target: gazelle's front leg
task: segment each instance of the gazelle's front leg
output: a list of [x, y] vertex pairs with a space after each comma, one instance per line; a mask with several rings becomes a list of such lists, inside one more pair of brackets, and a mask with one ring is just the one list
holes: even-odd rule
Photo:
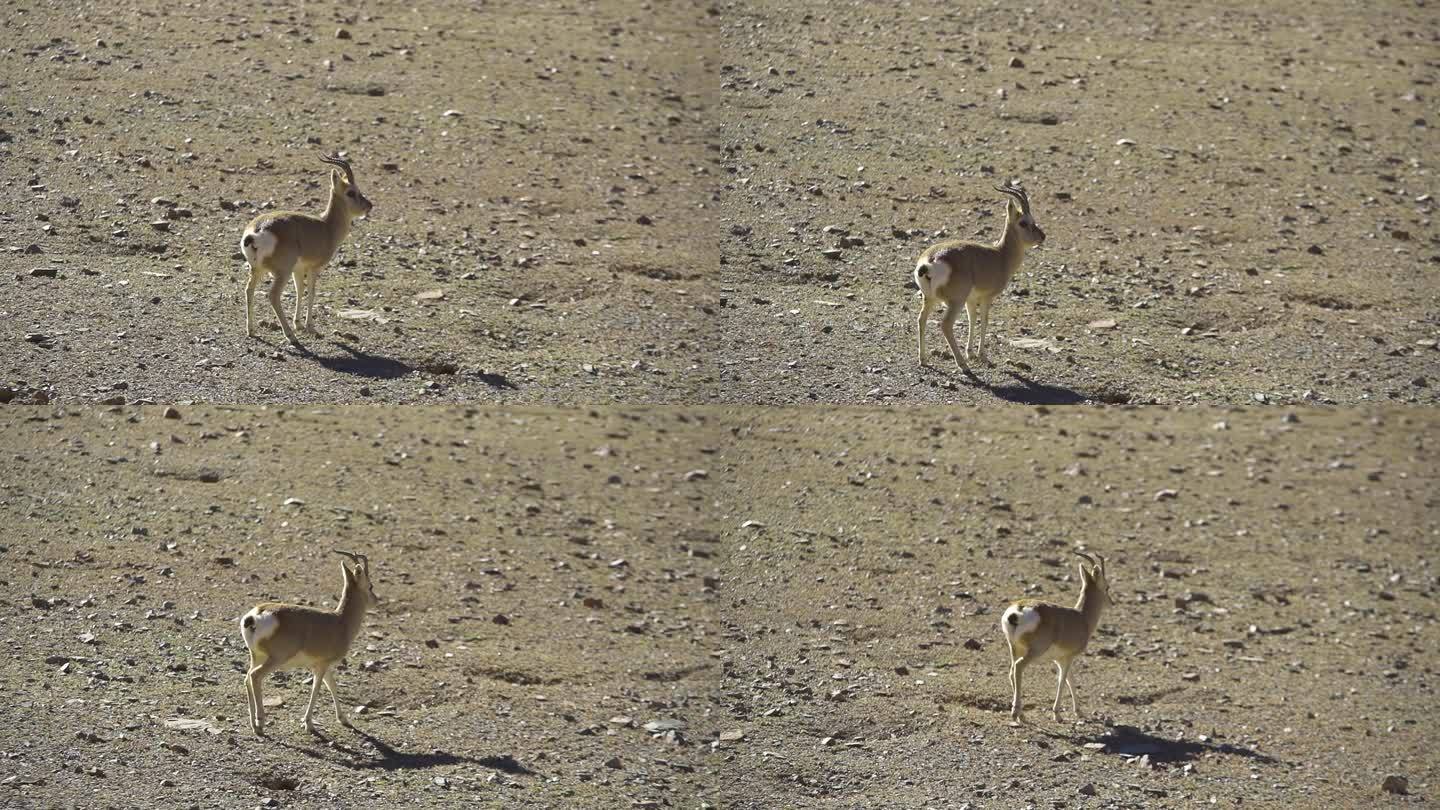
[[312, 687], [310, 697], [305, 710], [302, 721], [307, 732], [314, 732], [312, 716], [315, 701], [321, 686], [324, 676], [324, 670], [312, 670]]
[[301, 315], [305, 300], [305, 292], [308, 285], [306, 279], [307, 272], [297, 263], [292, 278], [295, 298], [292, 321], [293, 328], [297, 333], [302, 331]]
[[319, 335], [313, 324], [313, 311], [318, 279], [321, 270], [317, 268], [308, 273], [307, 278], [307, 289], [306, 304], [305, 327], [304, 331], [312, 335]]
[[1067, 666], [1065, 670], [1063, 680], [1069, 692], [1072, 704], [1072, 710], [1077, 720], [1083, 719], [1080, 714], [1073, 685], [1072, 674], [1074, 669], [1072, 660]]
[[993, 299], [987, 299], [979, 304], [980, 331], [978, 341], [978, 359], [981, 364], [988, 367], [994, 365], [986, 356], [986, 342], [988, 330], [989, 317]]
[[1057, 659], [1055, 662], [1058, 671], [1056, 695], [1052, 708], [1052, 712], [1057, 723], [1060, 722], [1059, 706], [1063, 690], [1067, 680], [1067, 676], [1070, 662], [1069, 659]]
[[967, 339], [965, 352], [967, 360], [975, 358], [974, 351], [974, 344], [976, 336], [977, 321], [976, 314], [977, 303], [972, 299], [965, 301], [965, 306], [967, 317]]
[[332, 698], [332, 702], [334, 709], [337, 721], [344, 726], [349, 727], [352, 725], [349, 720], [345, 718], [339, 706], [336, 691], [335, 667], [333, 666], [326, 671], [324, 678], [324, 683]]

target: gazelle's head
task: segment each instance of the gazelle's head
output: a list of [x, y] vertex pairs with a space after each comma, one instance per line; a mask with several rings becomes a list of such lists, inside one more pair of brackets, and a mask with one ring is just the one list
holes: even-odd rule
[[1007, 216], [1007, 227], [1015, 227], [1026, 249], [1042, 244], [1045, 240], [1045, 234], [1035, 221], [1026, 192], [1020, 186], [1007, 182], [1006, 186], [996, 186], [996, 190], [1010, 197]]
[[372, 208], [372, 203], [360, 190], [355, 180], [353, 171], [348, 161], [335, 155], [333, 156], [321, 156], [320, 161], [336, 167], [331, 173], [331, 189], [332, 203], [337, 202], [345, 207], [351, 219], [367, 216]]
[[346, 580], [346, 591], [353, 589], [353, 593], [366, 601], [368, 607], [373, 607], [379, 604], [379, 600], [374, 591], [368, 568], [368, 559], [365, 555], [338, 550], [334, 552], [351, 560], [355, 564], [347, 565], [342, 561], [342, 567]]
[[1076, 551], [1075, 554], [1091, 564], [1088, 566], [1083, 562], [1078, 566], [1081, 577], [1081, 593], [1083, 598], [1100, 600], [1100, 607], [1107, 608], [1114, 604], [1109, 588], [1105, 572], [1105, 562], [1103, 557], [1098, 554], [1093, 555]]

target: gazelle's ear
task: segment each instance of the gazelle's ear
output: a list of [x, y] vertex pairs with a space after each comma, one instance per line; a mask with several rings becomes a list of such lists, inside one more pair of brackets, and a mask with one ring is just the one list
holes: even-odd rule
[[340, 172], [338, 169], [332, 169], [331, 176], [331, 180], [332, 186], [340, 186], [344, 184], [344, 181]]

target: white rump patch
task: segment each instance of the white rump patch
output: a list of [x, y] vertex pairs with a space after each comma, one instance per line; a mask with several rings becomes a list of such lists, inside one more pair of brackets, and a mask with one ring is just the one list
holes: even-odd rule
[[[279, 623], [274, 613], [269, 611], [261, 611], [257, 608], [252, 608], [241, 620], [241, 631], [247, 647], [252, 648], [258, 643], [273, 635], [278, 628]], [[250, 627], [245, 626], [248, 620], [254, 620]]]
[[[1001, 620], [1002, 631], [1008, 639], [1015, 640], [1028, 635], [1037, 629], [1041, 620], [1040, 612], [1033, 607], [1023, 607], [1011, 605], [1002, 615]], [[1018, 621], [1012, 625], [1011, 620], [1011, 615], [1018, 615]]]
[[[915, 271], [915, 280], [918, 287], [925, 296], [929, 297], [933, 290], [944, 285], [948, 282], [950, 273], [949, 264], [942, 262], [931, 263], [922, 261], [917, 264]], [[928, 268], [926, 275], [921, 276], [921, 271]]]
[[[247, 230], [242, 238], [241, 248], [248, 262], [253, 265], [258, 262], [262, 263], [274, 253], [278, 243], [277, 237], [271, 232], [263, 228], [257, 231]], [[247, 247], [246, 241], [251, 242]]]

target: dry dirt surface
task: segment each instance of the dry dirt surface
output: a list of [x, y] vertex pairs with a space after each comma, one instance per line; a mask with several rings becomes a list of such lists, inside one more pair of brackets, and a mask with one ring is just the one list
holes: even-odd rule
[[[633, 409], [596, 415], [530, 410], [185, 408], [172, 420], [160, 407], [0, 410], [5, 470], [0, 516], [9, 531], [0, 553], [4, 710], [0, 804], [11, 806], [280, 806], [795, 807], [985, 807], [1352, 806], [1424, 802], [1440, 777], [1431, 724], [1436, 697], [1435, 436], [1440, 419], [1430, 411], [1221, 411], [1017, 409], [981, 414]], [[356, 731], [339, 729], [322, 704], [315, 738], [298, 725], [307, 689], [300, 674], [272, 678], [269, 742], [246, 729], [238, 616], [252, 603], [274, 598], [332, 605], [338, 586], [334, 546], [369, 553], [384, 606], [370, 618], [338, 681]], [[1116, 602], [1074, 674], [1085, 721], [1048, 717], [1053, 676], [1039, 667], [1028, 676], [1029, 727], [1011, 728], [999, 611], [1022, 594], [1071, 601], [1076, 589], [1069, 547], [1105, 553]], [[1406, 779], [1409, 798], [1381, 791], [1390, 775]]]
[[[716, 515], [728, 548], [718, 608], [726, 653], [714, 710], [745, 736], [708, 769], [728, 782], [726, 807], [956, 808], [1165, 807], [1397, 807], [1429, 802], [1440, 777], [1433, 724], [1437, 695], [1437, 569], [1436, 415], [1429, 410], [1301, 411], [1288, 420], [1270, 410], [1181, 412], [1158, 409], [936, 414], [874, 410], [770, 412], [750, 419], [713, 472], [746, 494]], [[1034, 667], [1026, 680], [1029, 727], [1010, 728], [1006, 647], [997, 622], [1008, 600], [1033, 595], [1073, 605], [1078, 587], [1071, 547], [1105, 554], [1116, 602], [1072, 675], [1086, 720], [1076, 725], [1066, 702], [1060, 724], [1048, 714], [1055, 687], [1053, 668]], [[1384, 793], [1381, 783], [1390, 775], [1408, 780], [1410, 797]]]
[[[20, 401], [403, 402], [492, 399], [538, 402], [681, 400], [693, 366], [710, 363], [718, 303], [707, 291], [719, 261], [707, 202], [719, 174], [698, 163], [710, 116], [704, 41], [714, 19], [691, 2], [390, 2], [278, 5], [125, 0], [113, 3], [5, 3], [0, 25], [0, 387]], [[353, 232], [319, 285], [317, 315], [323, 335], [300, 353], [287, 344], [262, 293], [257, 293], [260, 338], [245, 338], [240, 234], [251, 217], [271, 208], [321, 210], [329, 171], [314, 158], [323, 150], [345, 150], [376, 209]]]
[[[709, 607], [718, 588], [716, 538], [704, 519], [707, 418], [674, 413], [475, 412], [441, 408], [252, 410], [189, 407], [176, 419], [129, 406], [55, 412], [15, 408], [0, 411], [4, 467], [0, 519], [8, 530], [0, 549], [0, 636], [3, 640], [0, 805], [7, 807], [661, 807], [696, 794], [703, 771], [706, 700], [718, 671], [707, 653]], [[309, 691], [301, 672], [271, 676], [267, 742], [249, 733], [241, 675], [247, 659], [237, 620], [253, 603], [274, 599], [333, 606], [341, 585], [335, 547], [368, 553], [381, 606], [369, 617], [337, 681], [355, 731], [339, 728], [327, 701], [316, 709], [317, 736], [307, 736], [299, 721]]]
[[[1438, 402], [1440, 232], [1435, 228], [1440, 20], [1432, 3], [1269, 2], [1233, 4], [1151, 2], [877, 3], [802, 0], [782, 3], [723, 3], [720, 130], [728, 173], [722, 195], [723, 392], [735, 401], [793, 402], [1135, 403]], [[958, 373], [937, 327], [929, 331], [931, 369], [916, 369], [913, 271], [918, 253], [941, 237], [995, 240], [1003, 227], [1003, 198], [991, 188], [1010, 177], [1024, 182], [1047, 238], [996, 304], [991, 324], [994, 368]]]

